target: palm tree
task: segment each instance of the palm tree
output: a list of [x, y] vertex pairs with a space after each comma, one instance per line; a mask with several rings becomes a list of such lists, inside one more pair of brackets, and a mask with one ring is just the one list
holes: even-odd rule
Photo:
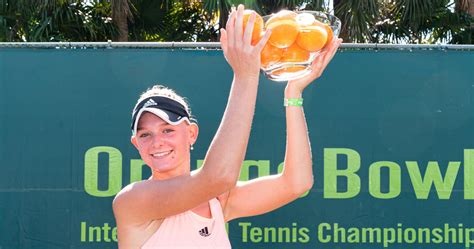
[[462, 12], [470, 14], [471, 17], [474, 17], [474, 0], [456, 0], [456, 11], [458, 12]]
[[378, 19], [379, 15], [379, 1], [375, 0], [334, 0], [334, 14], [340, 19], [342, 24], [340, 36], [346, 42], [366, 42], [370, 40], [374, 25]]
[[434, 43], [438, 42], [455, 43], [474, 43], [474, 0], [455, 0], [455, 5], [448, 0], [333, 0], [333, 6], [326, 6], [326, 0], [174, 0], [35, 0], [0, 0], [0, 41], [93, 41], [113, 39], [120, 41], [136, 40], [143, 41], [218, 41], [218, 29], [226, 24], [231, 7], [243, 3], [247, 8], [254, 9], [263, 16], [284, 9], [299, 9], [333, 11], [342, 21], [341, 37], [347, 42], [397, 43]]
[[0, 41], [83, 41], [106, 40], [111, 38], [116, 32], [115, 26], [110, 22], [110, 8], [109, 3], [105, 0], [98, 0], [87, 3], [79, 0], [0, 0]]
[[434, 43], [438, 42], [455, 43], [472, 43], [472, 28], [470, 28], [470, 17], [466, 12], [467, 7], [473, 6], [465, 3], [474, 1], [472, 0], [457, 0], [463, 2], [465, 13], [452, 11], [452, 3], [448, 0], [422, 0], [424, 1], [413, 0], [334, 0], [334, 9], [335, 15], [341, 19], [342, 24], [341, 37], [347, 42], [397, 43]]
[[237, 6], [239, 4], [245, 4], [246, 8], [253, 9], [258, 11], [260, 6], [257, 3], [257, 1], [247, 0], [241, 0], [243, 1], [235, 0], [203, 0], [203, 7], [205, 11], [215, 18], [219, 19], [218, 24], [218, 29], [225, 28], [225, 24], [227, 23], [228, 16], [233, 6]]
[[128, 22], [133, 22], [133, 17], [131, 9], [132, 3], [128, 0], [111, 0], [112, 15], [112, 19], [115, 25], [117, 26], [118, 30], [118, 35], [117, 40], [126, 42], [128, 39], [129, 35]]
[[463, 30], [453, 37], [453, 40], [458, 42], [459, 43], [474, 43], [474, 0], [456, 0], [455, 3], [455, 8], [457, 15], [463, 17], [468, 20], [466, 20], [466, 26]]

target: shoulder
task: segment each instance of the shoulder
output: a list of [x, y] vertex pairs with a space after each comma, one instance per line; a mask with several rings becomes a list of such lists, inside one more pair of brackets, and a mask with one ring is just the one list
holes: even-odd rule
[[116, 221], [124, 227], [131, 224], [136, 225], [141, 225], [150, 221], [152, 219], [143, 219], [142, 214], [140, 211], [144, 205], [145, 199], [150, 198], [144, 193], [143, 189], [149, 180], [142, 180], [144, 181], [134, 182], [129, 184], [122, 189], [115, 197], [112, 203], [113, 210]]
[[136, 190], [136, 187], [141, 184], [141, 183], [145, 181], [144, 179], [144, 181], [134, 182], [129, 184], [123, 188], [119, 191], [114, 198], [114, 202], [112, 203], [116, 204], [119, 200], [123, 199], [132, 193], [132, 191]]
[[126, 208], [132, 204], [131, 202], [138, 201], [136, 200], [140, 198], [140, 193], [139, 186], [145, 184], [147, 180], [142, 180], [144, 181], [134, 182], [129, 184], [116, 194], [112, 203], [113, 209], [116, 216], [118, 211], [119, 213], [121, 210]]

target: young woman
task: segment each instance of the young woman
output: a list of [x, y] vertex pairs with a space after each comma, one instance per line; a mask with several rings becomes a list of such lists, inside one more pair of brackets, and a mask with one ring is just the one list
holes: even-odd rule
[[221, 43], [225, 58], [232, 68], [234, 76], [227, 105], [220, 126], [206, 154], [202, 168], [194, 172], [190, 172], [190, 151], [198, 136], [198, 125], [193, 122], [190, 111], [185, 101], [171, 90], [161, 87], [155, 87], [142, 95], [134, 109], [132, 120], [132, 143], [136, 147], [145, 163], [151, 168], [152, 174], [150, 179], [133, 183], [125, 187], [114, 199], [113, 207], [118, 229], [119, 249], [158, 248], [231, 248], [225, 229], [225, 222], [237, 218], [262, 214], [273, 210], [290, 202], [312, 187], [313, 179], [311, 151], [307, 128], [302, 106], [294, 102], [302, 97], [303, 90], [315, 79], [319, 77], [335, 53], [342, 40], [334, 39], [329, 47], [312, 65], [313, 69], [312, 73], [304, 78], [288, 82], [285, 92], [285, 98], [289, 100], [286, 109], [287, 139], [285, 158], [285, 169], [281, 174], [260, 178], [246, 182], [237, 182], [247, 147], [257, 94], [260, 63], [260, 52], [270, 36], [269, 30], [257, 45], [251, 46], [251, 35], [255, 16], [251, 16], [248, 27], [243, 32], [243, 6], [241, 5], [230, 14], [226, 29], [221, 30]]

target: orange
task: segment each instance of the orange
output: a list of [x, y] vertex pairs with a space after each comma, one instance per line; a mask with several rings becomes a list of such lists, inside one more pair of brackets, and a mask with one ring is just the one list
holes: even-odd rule
[[261, 52], [261, 66], [265, 68], [279, 62], [283, 54], [284, 50], [285, 49], [278, 48], [268, 43], [264, 46], [264, 47]]
[[255, 13], [256, 15], [254, 26], [252, 34], [251, 45], [256, 45], [259, 41], [261, 37], [261, 34], [263, 30], [264, 24], [263, 18], [253, 10], [247, 10], [244, 10], [243, 21], [243, 31], [245, 34], [245, 29], [248, 21], [252, 13]]
[[298, 36], [296, 40], [296, 43], [302, 48], [308, 51], [313, 52], [319, 51], [321, 49], [325, 46], [328, 37], [327, 32], [325, 28], [317, 25], [310, 25], [312, 26], [307, 26], [301, 29]]
[[328, 24], [324, 23], [321, 22], [316, 20], [314, 24], [322, 27], [325, 28], [325, 29], [327, 33], [327, 40], [324, 46], [324, 47], [332, 41], [333, 37], [333, 31], [332, 29]]
[[325, 46], [329, 44], [333, 39], [333, 31], [331, 27], [327, 24], [324, 24], [325, 27], [328, 35], [327, 39], [327, 43], [326, 41]]
[[306, 61], [310, 58], [310, 54], [307, 50], [300, 48], [296, 43], [284, 50], [282, 57], [280, 61], [283, 62], [302, 62]]
[[298, 35], [299, 30], [299, 26], [296, 20], [297, 13], [287, 10], [283, 10], [271, 16], [271, 18], [265, 23], [265, 29], [271, 29], [272, 33], [269, 39], [269, 43], [276, 47], [281, 48], [286, 48], [292, 45], [295, 41]]

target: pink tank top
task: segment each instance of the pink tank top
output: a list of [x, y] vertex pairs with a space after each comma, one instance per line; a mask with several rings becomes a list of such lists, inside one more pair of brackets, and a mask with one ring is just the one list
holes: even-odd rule
[[230, 249], [231, 247], [226, 230], [222, 209], [219, 201], [215, 198], [210, 201], [210, 206], [212, 218], [206, 218], [198, 215], [189, 210], [179, 214], [165, 218], [165, 219], [159, 228], [141, 248], [144, 249], [192, 249]]

